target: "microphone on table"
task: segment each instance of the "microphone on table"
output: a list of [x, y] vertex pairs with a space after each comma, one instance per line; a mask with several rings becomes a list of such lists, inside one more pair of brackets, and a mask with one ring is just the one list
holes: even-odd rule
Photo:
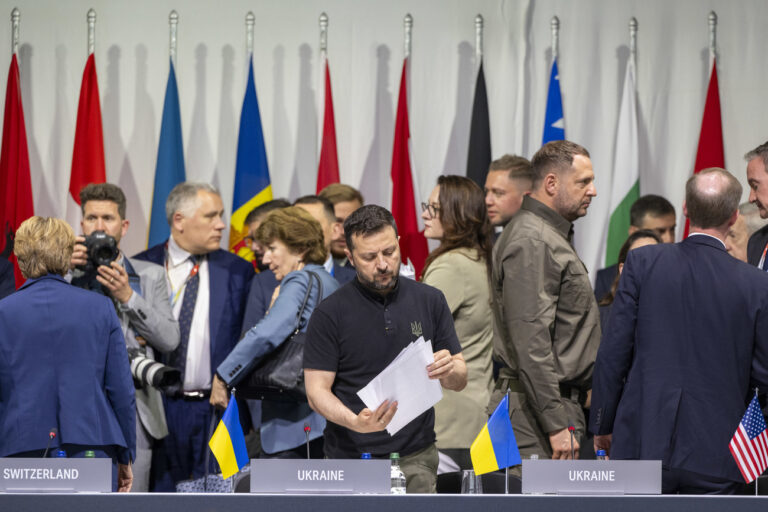
[[311, 430], [310, 424], [305, 422], [304, 426], [304, 430], [306, 438], [307, 459], [310, 459], [310, 444], [309, 437]]
[[570, 434], [571, 453], [572, 459], [576, 460], [575, 459], [574, 444], [574, 433], [575, 429], [573, 425], [568, 425], [568, 430]]
[[44, 452], [43, 458], [46, 458], [52, 441], [57, 435], [57, 428], [53, 427], [49, 430], [49, 439], [46, 448]]

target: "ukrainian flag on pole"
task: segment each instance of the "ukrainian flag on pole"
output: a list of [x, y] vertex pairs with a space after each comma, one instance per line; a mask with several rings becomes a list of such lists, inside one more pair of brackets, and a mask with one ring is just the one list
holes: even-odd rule
[[221, 420], [209, 442], [209, 446], [221, 468], [224, 480], [235, 474], [249, 462], [243, 433], [239, 418], [239, 414], [236, 399], [232, 396]]
[[470, 452], [472, 462], [475, 473], [479, 475], [516, 465], [521, 464], [521, 460], [509, 414], [508, 396], [505, 396], [471, 445]]
[[248, 234], [244, 219], [255, 207], [272, 199], [272, 193], [267, 158], [254, 79], [252, 57], [249, 61], [249, 71], [240, 122], [237, 152], [229, 246], [230, 250], [249, 261], [253, 261], [254, 255], [243, 239]]

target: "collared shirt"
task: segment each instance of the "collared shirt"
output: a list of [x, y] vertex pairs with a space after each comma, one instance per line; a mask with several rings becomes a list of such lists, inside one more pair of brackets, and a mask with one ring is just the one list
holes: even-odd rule
[[694, 235], [707, 236], [716, 240], [722, 244], [724, 248], [728, 249], [727, 248], [726, 244], [719, 238], [715, 236], [706, 233], [698, 232], [693, 232], [688, 234], [689, 237]]
[[328, 257], [324, 263], [323, 266], [326, 271], [332, 276], [334, 276], [334, 261], [329, 250], [329, 254]]
[[495, 246], [492, 286], [495, 331], [494, 352], [520, 381], [540, 426], [544, 433], [564, 429], [570, 424], [561, 400], [560, 385], [565, 384], [586, 391], [590, 387], [593, 368], [600, 339], [599, 313], [586, 268], [572, 247], [573, 225], [553, 210], [530, 196], [526, 196], [519, 213], [511, 219]]
[[[210, 340], [209, 315], [210, 305], [210, 291], [208, 260], [204, 258], [200, 263], [199, 272], [199, 285], [188, 343], [186, 363], [183, 386], [183, 390], [199, 390], [210, 389], [211, 385]], [[174, 318], [178, 320], [182, 305], [184, 292], [183, 288], [194, 265], [190, 258], [191, 254], [180, 247], [171, 236], [168, 243], [166, 266], [169, 285], [169, 294], [172, 301], [181, 288], [178, 300], [172, 305]]]
[[[326, 299], [315, 309], [308, 326], [304, 357], [304, 368], [335, 372], [332, 391], [347, 408], [357, 415], [365, 406], [356, 393], [377, 375], [409, 344], [420, 336], [432, 341], [433, 351], [448, 349], [453, 355], [461, 351], [450, 310], [442, 293], [433, 287], [401, 277], [392, 291], [382, 295], [364, 286], [356, 279], [348, 283]], [[404, 455], [418, 451], [435, 442], [434, 413], [431, 409], [410, 422], [392, 437], [385, 431], [361, 434], [328, 421], [325, 431], [324, 449], [328, 458], [359, 458], [361, 453], [368, 452], [375, 456], [387, 456], [394, 451]]]

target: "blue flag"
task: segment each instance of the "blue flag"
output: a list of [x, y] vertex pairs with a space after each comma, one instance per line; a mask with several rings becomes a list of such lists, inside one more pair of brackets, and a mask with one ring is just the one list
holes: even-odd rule
[[506, 394], [470, 447], [470, 452], [473, 468], [476, 474], [483, 474], [516, 465], [521, 464], [521, 460], [509, 414], [509, 407], [508, 396]]
[[249, 461], [243, 432], [239, 418], [239, 413], [236, 398], [232, 396], [219, 424], [209, 442], [209, 447], [216, 458], [222, 471], [222, 477], [226, 479], [240, 471]]
[[552, 141], [561, 140], [565, 140], [564, 120], [557, 59], [554, 59], [551, 70], [544, 125], [542, 145]]
[[231, 225], [229, 246], [230, 250], [250, 261], [254, 258], [251, 250], [243, 241], [246, 234], [245, 217], [257, 206], [272, 199], [272, 194], [267, 157], [254, 79], [252, 58], [249, 62], [249, 72], [240, 120], [234, 187]]
[[170, 230], [165, 211], [165, 202], [170, 192], [175, 185], [186, 180], [178, 92], [173, 61], [171, 60], [164, 104], [156, 167], [150, 223], [148, 241], [148, 248], [163, 242], [169, 237]]

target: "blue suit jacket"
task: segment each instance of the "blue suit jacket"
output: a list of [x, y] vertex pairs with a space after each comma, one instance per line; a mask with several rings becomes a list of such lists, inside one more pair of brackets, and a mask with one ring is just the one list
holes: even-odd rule
[[21, 452], [46, 449], [50, 428], [58, 428], [58, 440], [52, 444], [78, 444], [95, 447], [113, 445], [118, 447], [118, 462], [125, 464], [135, 457], [135, 411], [134, 388], [122, 331], [112, 302], [104, 296], [72, 286], [59, 276], [48, 275], [37, 279], [30, 279], [15, 293], [0, 302], [0, 457]]
[[590, 428], [596, 434], [613, 434], [610, 456], [616, 459], [661, 459], [664, 466], [735, 481], [743, 481], [727, 445], [738, 426], [753, 392], [750, 379], [761, 385], [768, 384], [768, 275], [730, 256], [718, 240], [704, 235], [694, 235], [679, 243], [648, 246], [631, 251], [626, 262], [606, 330], [598, 352], [594, 373]]
[[[210, 301], [209, 319], [211, 375], [215, 373], [216, 369], [227, 356], [239, 339], [245, 305], [250, 283], [254, 275], [254, 270], [252, 264], [229, 252], [220, 249], [207, 254], [209, 273]], [[134, 258], [153, 262], [164, 266], [166, 253], [164, 242], [135, 255]]]
[[[245, 310], [241, 332], [243, 336], [264, 317], [271, 301], [272, 296], [276, 287], [280, 284], [275, 277], [271, 270], [267, 269], [256, 275], [251, 283], [250, 289]], [[341, 286], [356, 278], [356, 272], [354, 267], [346, 266], [341, 266], [334, 262], [332, 275]]]

